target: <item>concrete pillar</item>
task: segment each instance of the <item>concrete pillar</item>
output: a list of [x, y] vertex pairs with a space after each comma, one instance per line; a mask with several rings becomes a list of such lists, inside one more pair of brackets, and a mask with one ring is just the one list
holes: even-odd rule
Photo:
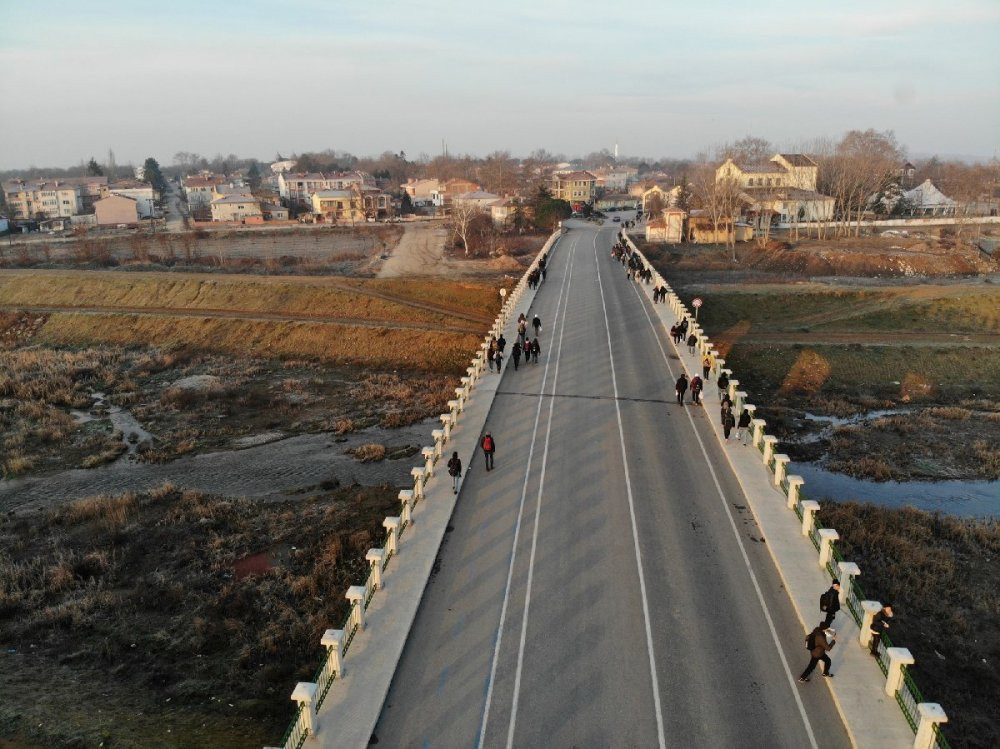
[[[729, 391], [730, 399], [735, 403], [735, 399], [736, 393], [738, 389], [739, 384], [739, 380], [731, 378], [729, 384]], [[729, 376], [731, 377], [731, 371]]]
[[745, 391], [737, 390], [732, 397], [734, 408], [738, 413], [742, 413], [742, 410], [746, 404], [747, 394]]
[[385, 562], [386, 554], [386, 550], [371, 548], [366, 554], [366, 559], [370, 565], [370, 573], [373, 577], [375, 588], [379, 589], [383, 587], [383, 582], [382, 573]]
[[802, 512], [802, 535], [807, 537], [811, 534], [815, 521], [814, 515], [820, 508], [819, 503], [813, 500], [805, 500], [801, 502]]
[[778, 441], [777, 437], [770, 435], [763, 435], [762, 438], [764, 450], [762, 460], [764, 465], [768, 466], [770, 460], [774, 453], [775, 447]]
[[345, 594], [345, 596], [351, 604], [354, 620], [359, 630], [365, 629], [364, 600], [367, 592], [365, 586], [350, 586]]
[[328, 649], [328, 656], [331, 662], [331, 670], [336, 674], [338, 678], [342, 678], [344, 674], [342, 651], [344, 639], [344, 634], [343, 630], [327, 629], [321, 639], [321, 645]]
[[384, 519], [383, 524], [387, 531], [386, 550], [387, 552], [391, 551], [393, 555], [398, 554], [398, 548], [399, 528], [401, 524], [401, 518], [397, 516], [389, 516]]
[[884, 690], [887, 696], [894, 698], [896, 693], [902, 684], [903, 679], [902, 666], [915, 664], [915, 659], [907, 648], [891, 647], [886, 651], [889, 662]]
[[794, 509], [798, 501], [801, 487], [804, 483], [803, 477], [796, 475], [789, 475], [788, 480], [787, 507], [790, 509]]
[[455, 393], [458, 411], [460, 412], [464, 410], [464, 405], [467, 395], [467, 389], [463, 386], [454, 388]]
[[290, 698], [301, 706], [305, 724], [310, 736], [316, 735], [316, 723], [314, 709], [314, 702], [317, 689], [317, 684], [310, 682], [298, 682]]
[[766, 421], [762, 419], [755, 419], [757, 418], [751, 420], [751, 444], [756, 447], [763, 437], [764, 435], [764, 429], [766, 425]]
[[436, 447], [426, 446], [421, 449], [421, 454], [425, 461], [425, 474], [429, 479], [433, 474], [433, 469], [436, 456]]
[[865, 600], [860, 602], [862, 610], [862, 621], [860, 626], [859, 641], [860, 645], [865, 648], [870, 648], [872, 635], [870, 629], [873, 618], [882, 608], [881, 602], [876, 601]]
[[457, 416], [461, 411], [461, 404], [459, 400], [454, 399], [447, 401], [447, 403], [449, 410], [453, 416], [453, 419], [457, 420]]
[[839, 579], [841, 583], [841, 588], [839, 594], [840, 602], [842, 606], [847, 606], [849, 600], [855, 577], [860, 576], [861, 573], [857, 563], [842, 561], [838, 563], [839, 575]]
[[432, 431], [431, 434], [435, 442], [434, 448], [435, 452], [435, 460], [443, 455], [444, 437], [444, 431], [437, 429]]
[[442, 423], [444, 434], [444, 443], [449, 442], [451, 429], [453, 425], [452, 420], [452, 416], [449, 412], [448, 414], [441, 414], [440, 419]]
[[790, 457], [786, 454], [778, 454], [774, 456], [774, 485], [780, 489], [786, 473], [787, 467], [790, 462]]
[[832, 545], [834, 541], [839, 540], [839, 533], [834, 529], [822, 528], [817, 531], [820, 538], [819, 555], [819, 566], [824, 569], [830, 560], [832, 555]]
[[401, 505], [401, 520], [405, 521], [407, 526], [413, 525], [412, 513], [414, 494], [413, 490], [401, 490], [398, 495]]
[[913, 746], [916, 749], [933, 749], [936, 743], [935, 726], [948, 721], [947, 715], [939, 703], [919, 703], [917, 707], [919, 715], [919, 721]]
[[413, 497], [415, 501], [420, 501], [424, 499], [424, 467], [415, 467], [411, 469], [411, 476], [413, 477], [414, 481]]

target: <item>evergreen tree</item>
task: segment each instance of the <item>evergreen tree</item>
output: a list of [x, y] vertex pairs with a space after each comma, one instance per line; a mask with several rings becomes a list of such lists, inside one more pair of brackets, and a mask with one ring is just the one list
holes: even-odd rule
[[104, 176], [104, 172], [103, 170], [94, 157], [91, 157], [87, 165], [87, 174], [90, 176]]
[[167, 184], [156, 158], [150, 157], [145, 160], [143, 170], [143, 181], [149, 184], [158, 192], [162, 194], [167, 191]]
[[262, 183], [262, 179], [259, 167], [256, 161], [254, 161], [248, 170], [247, 181], [252, 191], [257, 192], [260, 188]]

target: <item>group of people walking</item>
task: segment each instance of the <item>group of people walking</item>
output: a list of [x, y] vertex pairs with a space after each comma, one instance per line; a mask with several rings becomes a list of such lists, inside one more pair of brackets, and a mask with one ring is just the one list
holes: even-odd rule
[[[541, 349], [539, 336], [541, 331], [541, 319], [537, 314], [532, 317], [531, 326], [534, 331], [534, 339], [527, 337], [528, 321], [523, 313], [518, 316], [517, 329], [517, 338], [511, 348], [510, 355], [516, 372], [523, 357], [525, 363], [533, 363], [537, 364]], [[501, 374], [507, 341], [501, 332], [500, 337], [492, 336], [487, 351], [487, 360], [490, 370]]]
[[527, 278], [528, 289], [537, 289], [541, 283], [545, 280], [546, 275], [547, 253], [543, 253], [539, 259], [536, 268], [531, 271]]
[[623, 233], [619, 232], [618, 238], [611, 250], [611, 257], [622, 264], [629, 279], [641, 281], [647, 284], [651, 283], [652, 277], [652, 271], [640, 258], [638, 254], [634, 252], [625, 239]]

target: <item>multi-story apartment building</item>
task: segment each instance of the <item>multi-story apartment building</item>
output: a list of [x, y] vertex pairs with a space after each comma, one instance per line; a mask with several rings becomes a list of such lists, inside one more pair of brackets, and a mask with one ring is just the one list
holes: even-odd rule
[[360, 171], [351, 172], [319, 173], [279, 173], [278, 178], [279, 195], [286, 200], [311, 201], [311, 195], [317, 192], [335, 190], [348, 190], [355, 186], [362, 188], [375, 187], [375, 180], [371, 175]]
[[553, 197], [567, 201], [574, 204], [592, 203], [595, 196], [595, 190], [596, 176], [587, 171], [576, 171], [565, 173], [555, 173], [552, 177], [552, 191]]
[[70, 184], [63, 180], [50, 180], [28, 181], [16, 179], [3, 182], [4, 196], [11, 214], [9, 218], [22, 220], [37, 219], [67, 218], [83, 212], [83, 202], [80, 185]]

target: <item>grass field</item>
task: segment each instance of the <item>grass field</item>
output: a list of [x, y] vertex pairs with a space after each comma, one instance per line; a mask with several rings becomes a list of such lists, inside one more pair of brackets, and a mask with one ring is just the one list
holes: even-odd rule
[[233, 749], [276, 744], [291, 714], [288, 697], [297, 681], [310, 679], [322, 656], [319, 639], [325, 629], [343, 620], [348, 608], [343, 591], [367, 576], [366, 550], [383, 542], [382, 518], [398, 511], [397, 487], [339, 488], [281, 503], [262, 503], [179, 490], [168, 486], [151, 492], [81, 499], [48, 513], [0, 520], [0, 720], [0, 735], [18, 745], [57, 747], [109, 746], [140, 749], [206, 746]]

